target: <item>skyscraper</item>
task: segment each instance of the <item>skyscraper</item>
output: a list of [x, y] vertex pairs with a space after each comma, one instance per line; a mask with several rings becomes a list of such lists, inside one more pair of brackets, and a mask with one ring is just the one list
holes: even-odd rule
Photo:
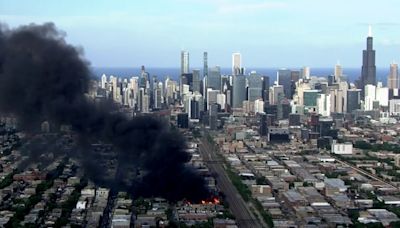
[[399, 81], [398, 68], [398, 64], [394, 63], [390, 64], [390, 72], [388, 78], [387, 84], [389, 89], [394, 89], [399, 88]]
[[342, 67], [339, 62], [335, 65], [334, 76], [335, 82], [338, 82], [339, 81], [341, 76], [343, 75], [343, 72]]
[[268, 101], [269, 101], [269, 91], [270, 85], [269, 76], [263, 76], [263, 82], [262, 91], [263, 89], [262, 97], [265, 102]]
[[360, 101], [361, 89], [351, 89], [347, 90], [347, 111], [348, 113], [352, 113], [353, 111], [361, 108], [360, 105]]
[[291, 74], [291, 70], [287, 69], [281, 69], [279, 70], [278, 71], [278, 84], [283, 86], [284, 92], [284, 96], [289, 99], [293, 98], [292, 97], [292, 85]]
[[235, 108], [240, 108], [243, 106], [243, 102], [246, 98], [246, 88], [245, 90], [246, 84], [246, 79], [244, 75], [234, 75], [233, 78], [233, 92], [232, 97], [233, 95], [232, 102], [232, 107]]
[[367, 111], [375, 109], [374, 108], [374, 103], [376, 100], [376, 87], [375, 85], [367, 84], [364, 89], [365, 95], [364, 106], [364, 110], [368, 110]]
[[262, 97], [262, 88], [263, 84], [262, 83], [262, 79], [261, 75], [260, 75], [255, 72], [251, 72], [251, 74], [247, 77], [248, 81], [248, 100], [253, 102], [258, 99], [261, 99]]
[[270, 88], [270, 104], [274, 104], [275, 105], [279, 104], [280, 98], [283, 97], [284, 97], [284, 89], [282, 85], [275, 85]]
[[363, 61], [361, 79], [361, 83], [362, 89], [364, 89], [366, 85], [370, 84], [372, 85], [376, 85], [376, 76], [375, 55], [375, 50], [373, 50], [373, 40], [371, 27], [370, 25], [367, 40], [367, 46], [366, 50], [363, 50]]
[[107, 77], [104, 73], [101, 78], [101, 87], [102, 89], [106, 89], [107, 83]]
[[204, 76], [205, 78], [208, 73], [208, 54], [209, 53], [205, 52], [203, 54], [203, 78]]
[[194, 71], [193, 69], [192, 78], [192, 91], [195, 92], [200, 92], [200, 70], [196, 69]]
[[304, 67], [303, 67], [301, 71], [302, 77], [304, 79], [309, 79], [310, 77], [310, 67], [306, 66]]
[[233, 53], [232, 56], [232, 75], [236, 75], [240, 74], [241, 70], [241, 54], [239, 53]]
[[220, 67], [217, 66], [215, 67], [210, 68], [209, 72], [207, 76], [207, 88], [211, 88], [214, 90], [221, 90], [221, 78]]
[[189, 52], [185, 51], [181, 51], [181, 74], [185, 74], [189, 73]]

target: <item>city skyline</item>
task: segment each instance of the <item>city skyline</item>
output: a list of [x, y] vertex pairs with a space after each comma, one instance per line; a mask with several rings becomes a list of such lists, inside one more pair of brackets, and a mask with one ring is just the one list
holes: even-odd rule
[[[258, 1], [254, 0], [179, 0], [130, 3], [120, 0], [113, 4], [101, 0], [94, 6], [87, 3], [42, 0], [31, 4], [10, 4], [3, 8], [0, 0], [0, 14], [5, 24], [0, 24], [0, 202], [0, 227], [235, 227], [242, 228], [305, 227], [400, 227], [400, 77], [395, 58], [398, 54], [396, 41], [382, 45], [383, 37], [397, 37], [394, 11], [385, 11], [391, 1], [380, 2], [372, 11], [374, 4], [354, 5], [355, 0], [343, 7], [343, 0], [331, 4], [313, 0]], [[357, 16], [369, 19], [368, 24], [360, 23], [357, 28], [349, 26]], [[379, 19], [386, 22], [386, 32], [377, 20], [382, 11], [388, 15]], [[288, 30], [268, 30], [269, 26], [277, 26]], [[129, 67], [116, 67], [111, 65], [126, 63]], [[207, 22], [199, 30], [198, 21]], [[102, 62], [107, 67], [95, 67]], [[76, 31], [87, 27], [83, 33]]]
[[[179, 53], [183, 50], [190, 52], [191, 66], [201, 68], [203, 51], [208, 51], [209, 66], [231, 67], [231, 53], [239, 52], [243, 55], [242, 65], [246, 67], [298, 67], [302, 66], [321, 67], [333, 66], [339, 60], [344, 68], [361, 67], [362, 63], [359, 58], [359, 52], [364, 46], [363, 40], [367, 35], [368, 25], [372, 25], [374, 32], [375, 48], [377, 52], [376, 67], [388, 67], [393, 60], [399, 60], [400, 41], [395, 37], [400, 37], [396, 15], [397, 1], [386, 1], [378, 3], [370, 1], [353, 1], [349, 3], [342, 0], [327, 4], [316, 1], [298, 1], [294, 2], [286, 1], [201, 1], [193, 0], [187, 1], [177, 0], [165, 2], [152, 0], [151, 3], [134, 3], [126, 1], [113, 2], [109, 1], [96, 2], [96, 8], [92, 9], [93, 1], [84, 2], [64, 1], [53, 3], [45, 0], [39, 3], [27, 1], [23, 3], [1, 0], [0, 5], [1, 23], [7, 23], [12, 28], [23, 24], [34, 23], [40, 24], [51, 21], [60, 29], [67, 34], [67, 41], [84, 49], [85, 55], [94, 67], [124, 67], [144, 65], [154, 67], [179, 67]], [[353, 10], [362, 4], [363, 10]], [[153, 4], [161, 6], [155, 8]]]

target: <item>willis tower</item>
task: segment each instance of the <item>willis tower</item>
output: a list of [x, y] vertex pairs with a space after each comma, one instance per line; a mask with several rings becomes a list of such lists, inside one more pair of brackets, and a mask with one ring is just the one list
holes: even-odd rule
[[376, 76], [375, 55], [375, 50], [373, 50], [373, 40], [371, 26], [369, 26], [369, 30], [367, 40], [367, 49], [363, 51], [363, 61], [361, 79], [361, 83], [363, 94], [364, 94], [365, 85], [369, 84], [376, 85]]

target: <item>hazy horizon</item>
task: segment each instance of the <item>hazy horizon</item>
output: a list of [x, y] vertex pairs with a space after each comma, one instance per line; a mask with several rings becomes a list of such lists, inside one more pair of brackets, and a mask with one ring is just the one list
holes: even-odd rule
[[208, 52], [209, 66], [219, 65], [228, 68], [231, 64], [231, 53], [236, 52], [242, 53], [242, 66], [290, 67], [295, 66], [326, 67], [334, 66], [339, 59], [343, 67], [362, 67], [362, 50], [365, 49], [368, 25], [372, 25], [377, 66], [388, 67], [392, 60], [400, 60], [400, 24], [398, 18], [398, 10], [400, 2], [394, 0], [374, 1], [357, 0], [351, 1], [340, 0], [336, 1], [300, 0], [296, 1], [282, 0], [213, 0], [129, 1], [125, 0], [115, 1], [53, 1], [49, 0], [37, 1], [30, 0], [22, 1], [14, 1], [0, 0], [0, 21], [12, 28], [31, 23], [42, 24], [46, 22], [52, 22], [65, 33], [67, 42], [84, 49], [86, 59], [96, 66], [116, 67], [149, 65], [161, 67], [178, 67], [180, 63], [180, 50], [188, 50], [190, 54], [190, 65], [201, 66], [203, 50]]

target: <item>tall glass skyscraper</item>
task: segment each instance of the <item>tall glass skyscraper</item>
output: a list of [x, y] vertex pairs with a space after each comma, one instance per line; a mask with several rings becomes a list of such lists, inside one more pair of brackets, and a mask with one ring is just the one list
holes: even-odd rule
[[291, 70], [287, 69], [282, 69], [278, 70], [278, 84], [283, 86], [285, 98], [291, 99], [292, 95], [292, 89]]
[[207, 88], [210, 88], [214, 90], [221, 90], [221, 78], [220, 67], [216, 66], [218, 67], [214, 67], [210, 68], [207, 77]]
[[235, 108], [242, 108], [243, 106], [243, 101], [246, 100], [246, 77], [243, 75], [234, 75], [233, 78], [233, 92], [232, 107]]
[[263, 86], [262, 79], [261, 75], [260, 75], [255, 72], [251, 72], [251, 74], [247, 77], [248, 81], [248, 100], [250, 101], [254, 101], [257, 99], [261, 99], [262, 97], [262, 90]]
[[369, 31], [367, 39], [367, 46], [366, 50], [363, 50], [363, 63], [362, 68], [361, 81], [362, 89], [364, 90], [365, 85], [371, 84], [372, 85], [376, 85], [376, 76], [375, 55], [375, 50], [373, 50], [373, 39], [372, 34], [371, 27], [369, 27]]

